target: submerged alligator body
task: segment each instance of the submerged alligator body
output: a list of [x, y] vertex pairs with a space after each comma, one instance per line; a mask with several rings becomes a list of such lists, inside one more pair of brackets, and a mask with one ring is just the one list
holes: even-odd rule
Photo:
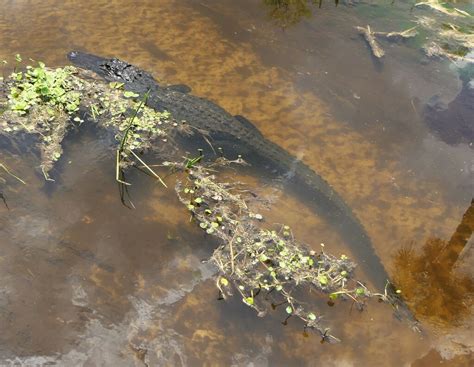
[[388, 276], [363, 226], [339, 194], [335, 192], [325, 180], [306, 165], [279, 146], [266, 139], [254, 125], [241, 116], [233, 116], [211, 101], [190, 94], [190, 88], [183, 86], [161, 87], [150, 74], [132, 65], [117, 59], [108, 59], [80, 52], [71, 52], [68, 56], [71, 61], [80, 68], [90, 70], [109, 81], [119, 81], [125, 83], [125, 89], [142, 94], [149, 92], [147, 105], [157, 110], [167, 110], [178, 121], [184, 120], [188, 124], [207, 133], [212, 144], [217, 147], [222, 147], [225, 154], [239, 154], [254, 167], [265, 167], [268, 174], [280, 177], [285, 176], [289, 187], [307, 202], [310, 197], [310, 205], [333, 226], [335, 226], [344, 239], [352, 246], [352, 250], [362, 264], [363, 269], [377, 288], [384, 289]]

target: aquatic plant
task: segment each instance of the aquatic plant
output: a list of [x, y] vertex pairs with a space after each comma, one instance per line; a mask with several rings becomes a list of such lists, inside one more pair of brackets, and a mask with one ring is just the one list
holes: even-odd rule
[[295, 296], [298, 290], [303, 290], [307, 294], [312, 291], [325, 294], [332, 303], [337, 299], [351, 299], [361, 310], [368, 298], [376, 298], [394, 306], [397, 312], [403, 310], [396, 292], [392, 294], [388, 283], [384, 293], [371, 292], [364, 284], [354, 278], [355, 264], [345, 255], [337, 257], [325, 252], [323, 246], [319, 251], [311, 250], [295, 239], [290, 228], [284, 225], [275, 229], [264, 228], [264, 217], [259, 213], [254, 213], [251, 209], [256, 199], [244, 185], [236, 183], [219, 182], [214, 172], [219, 167], [235, 164], [246, 164], [241, 158], [231, 161], [221, 158], [207, 167], [200, 163], [189, 167], [187, 162], [172, 165], [187, 172], [187, 181], [178, 183], [176, 188], [180, 201], [186, 206], [201, 229], [207, 234], [218, 238], [222, 243], [214, 252], [210, 260], [221, 272], [215, 283], [224, 298], [232, 295], [234, 291], [238, 292], [244, 304], [256, 310], [259, 316], [265, 316], [270, 305], [274, 308], [284, 304], [286, 317], [284, 324], [290, 317], [295, 317], [303, 321], [305, 329], [315, 329], [325, 341], [334, 342], [340, 341], [322, 324], [322, 314]]
[[[62, 153], [61, 143], [73, 118], [79, 110], [81, 96], [85, 83], [74, 75], [75, 69], [69, 66], [56, 69], [48, 69], [41, 61], [35, 66], [27, 65], [25, 71], [14, 71], [4, 83], [0, 100], [3, 112], [1, 116], [1, 134], [26, 133], [39, 135], [40, 141], [39, 145], [42, 159], [41, 168], [45, 177], [49, 179], [48, 173], [52, 167], [54, 162], [58, 160]], [[17, 54], [16, 61], [21, 62], [21, 57]], [[75, 117], [75, 122], [80, 122], [79, 118]]]
[[[36, 66], [27, 65], [24, 72], [15, 70], [6, 80], [0, 82], [0, 134], [11, 135], [22, 133], [32, 134], [38, 136], [41, 156], [41, 169], [46, 179], [51, 180], [49, 172], [62, 155], [62, 142], [70, 128], [79, 125], [87, 119], [113, 132], [116, 138], [117, 148], [117, 172], [137, 162], [159, 178], [143, 161], [136, 152], [141, 153], [150, 148], [156, 139], [166, 137], [165, 129], [172, 127], [169, 112], [158, 112], [145, 106], [144, 101], [138, 100], [139, 94], [124, 90], [122, 83], [106, 83], [93, 77], [86, 72], [70, 66], [55, 69], [47, 68], [44, 63], [38, 62]], [[17, 55], [17, 64], [23, 60]]]

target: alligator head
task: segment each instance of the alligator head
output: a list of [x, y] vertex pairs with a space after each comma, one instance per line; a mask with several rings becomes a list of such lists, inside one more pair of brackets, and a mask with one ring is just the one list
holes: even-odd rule
[[73, 51], [68, 54], [68, 59], [75, 65], [83, 69], [92, 71], [108, 81], [116, 81], [125, 83], [135, 91], [140, 92], [145, 92], [151, 89], [156, 88], [158, 84], [152, 75], [130, 64], [116, 58], [105, 58], [90, 54], [78, 51]]

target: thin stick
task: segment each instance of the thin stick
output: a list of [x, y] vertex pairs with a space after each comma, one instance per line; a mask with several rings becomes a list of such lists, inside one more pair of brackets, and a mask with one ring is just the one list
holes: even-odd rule
[[26, 185], [26, 182], [24, 181], [20, 178], [14, 174], [8, 169], [6, 165], [2, 164], [0, 164], [0, 167], [3, 168], [5, 172], [16, 179], [23, 184]]
[[134, 113], [130, 119], [130, 120], [129, 124], [125, 130], [118, 151], [117, 149], [116, 162], [116, 180], [121, 183], [125, 185], [132, 185], [122, 180], [120, 178], [120, 171], [121, 153], [123, 152], [126, 141], [128, 134], [132, 127], [134, 121], [138, 114], [140, 110], [145, 104], [147, 102], [150, 90], [149, 89], [146, 93], [144, 98], [134, 112]]
[[155, 173], [133, 150], [130, 150], [130, 154], [131, 152], [134, 156], [155, 178], [157, 178], [164, 187], [167, 188], [167, 186], [160, 176]]

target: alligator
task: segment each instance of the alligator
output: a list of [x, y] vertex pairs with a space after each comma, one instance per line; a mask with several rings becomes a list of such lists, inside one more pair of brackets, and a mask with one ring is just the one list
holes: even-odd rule
[[69, 60], [79, 68], [92, 71], [105, 80], [123, 82], [126, 89], [142, 95], [149, 94], [145, 104], [156, 110], [167, 111], [178, 121], [184, 121], [189, 125], [206, 133], [213, 146], [221, 148], [225, 155], [238, 154], [253, 167], [259, 168], [259, 173], [265, 172], [271, 177], [285, 177], [288, 188], [300, 197], [328, 222], [336, 228], [343, 238], [351, 244], [353, 252], [364, 265], [364, 270], [376, 288], [385, 289], [389, 276], [376, 253], [369, 237], [360, 221], [338, 193], [317, 173], [301, 161], [276, 144], [265, 138], [262, 134], [252, 123], [242, 116], [234, 116], [209, 100], [195, 96], [191, 92], [190, 88], [184, 85], [161, 87], [151, 74], [116, 58], [105, 58], [77, 51], [68, 53]]

